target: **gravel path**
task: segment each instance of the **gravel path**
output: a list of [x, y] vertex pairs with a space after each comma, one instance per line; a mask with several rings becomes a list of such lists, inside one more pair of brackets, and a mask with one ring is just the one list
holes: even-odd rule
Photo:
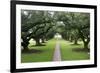
[[60, 49], [60, 45], [58, 41], [57, 42], [55, 48], [53, 59], [53, 61], [61, 61], [61, 56]]

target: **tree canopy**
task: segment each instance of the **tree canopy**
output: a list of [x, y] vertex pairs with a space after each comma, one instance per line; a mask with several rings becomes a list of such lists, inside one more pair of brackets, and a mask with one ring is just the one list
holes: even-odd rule
[[24, 49], [28, 49], [29, 40], [32, 38], [36, 41], [36, 45], [41, 45], [40, 40], [41, 38], [43, 43], [46, 40], [48, 40], [54, 37], [55, 34], [57, 33], [61, 34], [63, 39], [71, 41], [74, 41], [74, 44], [77, 44], [78, 39], [81, 39], [82, 40], [84, 44], [84, 48], [88, 48], [88, 46], [90, 39], [90, 15], [89, 13], [73, 12], [66, 12], [52, 11], [48, 11], [26, 10], [21, 10], [21, 35], [22, 33], [21, 38], [23, 40], [22, 45], [24, 48]]

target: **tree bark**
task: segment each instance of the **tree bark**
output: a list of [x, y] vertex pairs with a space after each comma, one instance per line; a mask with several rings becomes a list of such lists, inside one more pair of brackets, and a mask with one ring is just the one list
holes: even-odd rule
[[88, 36], [86, 39], [88, 40], [85, 41], [85, 36], [84, 38], [83, 34], [79, 28], [78, 32], [79, 30], [80, 37], [82, 40], [84, 44], [84, 49], [88, 49], [88, 46], [90, 39]]
[[22, 50], [28, 51], [29, 50], [28, 47], [28, 43], [23, 43], [23, 45], [24, 49]]
[[45, 43], [45, 41], [43, 37], [42, 39], [42, 43]]
[[29, 40], [28, 40], [24, 38], [23, 37], [23, 42], [21, 43], [24, 49], [22, 50], [26, 51], [30, 50], [28, 48], [29, 41], [28, 43]]
[[45, 37], [43, 36], [41, 40], [42, 40], [42, 43], [45, 43]]
[[78, 44], [78, 40], [76, 38], [74, 41], [74, 44]]
[[84, 42], [84, 49], [88, 49], [88, 42]]
[[40, 40], [41, 39], [35, 39], [36, 41], [36, 46], [40, 46], [41, 45]]

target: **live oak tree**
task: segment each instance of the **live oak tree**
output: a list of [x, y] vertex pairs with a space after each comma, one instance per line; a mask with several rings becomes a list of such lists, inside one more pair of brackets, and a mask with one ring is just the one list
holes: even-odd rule
[[[44, 13], [42, 12], [38, 13], [38, 11], [32, 11], [22, 10], [21, 15], [21, 21], [22, 19], [21, 23], [21, 27], [22, 37], [21, 35], [22, 41], [23, 39], [22, 45], [24, 48], [24, 50], [28, 50], [28, 48], [29, 40], [33, 37], [31, 35], [36, 32], [38, 31], [39, 28], [42, 28], [42, 26], [39, 26], [39, 25], [43, 23], [43, 19], [41, 15]], [[34, 31], [31, 31], [31, 29], [33, 29], [34, 27]], [[42, 22], [39, 22], [40, 21]], [[37, 28], [38, 26], [38, 29]]]
[[78, 13], [72, 12], [71, 12], [67, 15], [66, 19], [68, 19], [68, 22], [67, 20], [63, 22], [68, 26], [69, 24], [69, 29], [74, 31], [72, 31], [72, 32], [74, 36], [73, 36], [76, 44], [79, 37], [80, 38], [81, 38], [84, 44], [84, 48], [87, 49], [88, 47], [88, 45], [90, 41], [90, 17], [89, 13], [80, 13], [76, 12]]
[[30, 15], [29, 13], [25, 13], [22, 9], [21, 14], [21, 36], [22, 42], [21, 43], [25, 51], [26, 50], [27, 51], [28, 50], [28, 46], [29, 42], [28, 43], [29, 39], [28, 36], [29, 38], [29, 32], [28, 32], [30, 24], [29, 26], [27, 22], [28, 22], [28, 19]]
[[32, 37], [36, 42], [36, 45], [39, 45], [37, 46], [41, 45], [40, 40], [41, 38], [43, 42], [44, 40], [46, 35], [49, 31], [50, 29], [51, 31], [51, 27], [52, 29], [54, 25], [53, 21], [54, 22], [53, 18], [53, 14], [50, 14], [53, 12], [44, 11], [46, 12], [42, 11], [35, 11], [27, 10], [29, 11], [25, 10], [22, 10], [21, 15], [21, 21], [22, 19], [21, 24], [21, 26], [22, 30], [21, 28], [22, 36], [21, 35], [23, 42], [22, 43], [22, 47], [23, 45], [24, 49], [28, 50], [28, 47], [29, 41]]
[[[46, 39], [45, 35], [49, 32], [50, 29], [51, 31], [51, 27], [52, 29], [54, 25], [53, 21], [54, 22], [53, 18], [50, 13], [51, 12], [45, 11], [46, 12], [42, 11], [38, 11], [36, 16], [40, 16], [38, 17], [42, 20], [41, 21], [39, 19], [38, 22], [40, 21], [40, 23], [42, 24], [37, 24], [36, 26], [32, 28], [32, 35], [30, 35], [34, 38], [32, 39], [35, 39], [37, 47], [38, 46], [40, 46], [41, 45], [40, 40], [41, 38], [43, 43], [45, 38]], [[32, 16], [31, 19], [33, 20]], [[34, 14], [33, 13], [33, 15], [34, 15]]]
[[74, 14], [75, 16], [75, 22], [76, 24], [75, 25], [78, 32], [79, 36], [82, 40], [84, 44], [84, 48], [87, 49], [88, 49], [88, 45], [90, 41], [90, 14], [88, 13], [78, 13]]
[[61, 33], [63, 37], [63, 38], [68, 40], [68, 37], [72, 42], [74, 39], [74, 44], [77, 44], [78, 39], [81, 38], [84, 44], [84, 48], [86, 48], [87, 50], [88, 46], [88, 45], [90, 41], [90, 32], [89, 34], [90, 30], [90, 14], [88, 13], [72, 12], [56, 12], [55, 16], [57, 21], [62, 21], [64, 25], [62, 29], [62, 33]]
[[21, 39], [23, 40], [22, 45], [26, 51], [27, 49], [28, 51], [28, 47], [29, 41], [32, 37], [36, 42], [36, 45], [39, 46], [41, 45], [40, 39], [43, 41], [41, 42], [46, 42], [44, 41], [52, 38], [53, 38], [56, 33], [60, 33], [61, 34], [63, 39], [67, 40], [74, 41], [74, 44], [78, 44], [77, 42], [79, 38], [81, 38], [84, 44], [84, 48], [88, 49], [88, 45], [90, 41], [90, 32], [89, 34], [90, 26], [90, 17], [89, 13], [72, 12], [65, 12], [49, 11], [38, 11], [32, 10], [34, 11], [30, 10], [22, 10], [21, 13]]

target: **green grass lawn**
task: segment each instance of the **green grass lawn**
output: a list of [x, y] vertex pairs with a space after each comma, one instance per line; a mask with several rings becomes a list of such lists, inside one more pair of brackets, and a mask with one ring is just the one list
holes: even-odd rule
[[42, 52], [36, 53], [22, 53], [21, 56], [21, 61], [22, 63], [26, 62], [24, 63], [29, 62], [41, 62], [52, 61], [54, 50], [56, 42], [55, 39], [51, 39], [53, 40], [50, 40], [44, 44], [47, 46], [32, 46], [32, 42], [29, 46], [29, 48], [32, 49], [40, 50]]
[[80, 49], [84, 48], [83, 47], [83, 43], [81, 42], [77, 42], [81, 45], [74, 45], [72, 41], [72, 43], [68, 41], [62, 40], [60, 40], [61, 48], [61, 56], [63, 61], [68, 60], [84, 60], [89, 59], [89, 55], [88, 52], [80, 51], [76, 51], [74, 50], [79, 48]]
[[[56, 40], [54, 39], [50, 40], [48, 42], [44, 43], [46, 46], [34, 46], [33, 43], [35, 42], [30, 42], [29, 47], [30, 49], [39, 50], [42, 52], [32, 53], [22, 53], [21, 56], [21, 62], [24, 63], [30, 62], [28, 63], [33, 62], [43, 62], [52, 61], [55, 48], [56, 42]], [[74, 50], [81, 49], [83, 48], [83, 43], [81, 42], [77, 42], [80, 44], [78, 45], [73, 45], [73, 41], [72, 43], [68, 41], [62, 40], [63, 39], [59, 40], [60, 44], [61, 55], [62, 61], [75, 60], [85, 60], [89, 59], [89, 55], [88, 52], [84, 51], [76, 51]]]

